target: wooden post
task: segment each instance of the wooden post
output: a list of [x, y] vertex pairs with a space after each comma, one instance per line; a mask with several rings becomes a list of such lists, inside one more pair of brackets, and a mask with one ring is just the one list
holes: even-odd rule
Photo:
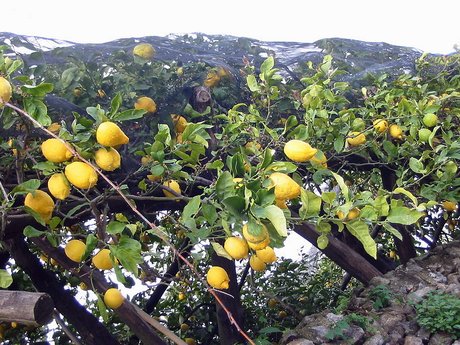
[[37, 327], [48, 323], [52, 320], [54, 307], [54, 303], [49, 295], [45, 293], [18, 291], [0, 290], [0, 321], [10, 322], [14, 321], [21, 324], [34, 326]]

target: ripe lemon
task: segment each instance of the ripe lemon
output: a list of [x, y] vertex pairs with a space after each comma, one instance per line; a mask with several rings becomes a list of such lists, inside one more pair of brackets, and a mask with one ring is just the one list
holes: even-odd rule
[[74, 239], [75, 240], [71, 240], [66, 244], [65, 249], [65, 253], [68, 258], [73, 261], [78, 263], [82, 261], [83, 254], [84, 254], [86, 249], [86, 245], [83, 241]]
[[136, 45], [133, 50], [133, 55], [138, 56], [144, 59], [148, 60], [152, 58], [155, 54], [155, 50], [151, 44], [147, 43], [143, 43]]
[[277, 207], [278, 206], [281, 209], [287, 209], [288, 207], [286, 203], [286, 200], [280, 199], [275, 199], [275, 203]]
[[301, 187], [290, 177], [286, 174], [278, 172], [270, 174], [269, 179], [274, 183], [274, 193], [276, 199], [288, 200], [296, 198], [300, 195]]
[[266, 269], [266, 265], [261, 259], [256, 256], [258, 255], [252, 255], [250, 258], [249, 262], [251, 267], [254, 271], [263, 271]]
[[348, 219], [346, 220], [352, 220], [357, 218], [360, 214], [360, 209], [355, 207], [356, 208], [351, 209], [348, 213], [346, 218]]
[[438, 116], [432, 113], [429, 113], [425, 114], [422, 120], [423, 124], [427, 127], [430, 128], [435, 127], [438, 121]]
[[257, 243], [261, 242], [265, 240], [269, 237], [269, 235], [267, 227], [263, 224], [261, 224], [262, 226], [260, 232], [255, 234], [249, 232], [249, 229], [248, 224], [244, 224], [242, 228], [242, 233], [245, 240], [252, 243]]
[[347, 143], [351, 146], [359, 146], [365, 143], [366, 143], [366, 137], [364, 133], [360, 132], [350, 132], [348, 137], [347, 138]]
[[115, 288], [109, 288], [104, 294], [104, 302], [109, 308], [116, 309], [120, 307], [123, 304], [124, 298], [119, 290]]
[[317, 149], [311, 147], [311, 145], [303, 141], [299, 140], [290, 140], [285, 144], [284, 148], [284, 152], [289, 159], [296, 162], [305, 162], [309, 160], [317, 153]]
[[103, 249], [102, 249], [92, 258], [92, 262], [95, 267], [101, 270], [109, 270], [113, 268], [113, 264], [110, 258], [110, 250], [105, 248]]
[[50, 192], [56, 199], [63, 200], [69, 196], [70, 192], [70, 185], [67, 179], [63, 173], [56, 173], [52, 175], [48, 181], [48, 188]]
[[263, 249], [259, 250], [256, 251], [256, 256], [265, 263], [272, 263], [276, 261], [277, 259], [275, 252], [273, 248], [269, 246], [268, 246]]
[[173, 121], [175, 128], [176, 133], [183, 133], [187, 125], [187, 120], [182, 116], [175, 114], [171, 114], [171, 117]]
[[373, 126], [375, 130], [379, 133], [383, 133], [388, 130], [388, 123], [386, 120], [382, 119], [377, 119], [373, 121]]
[[211, 88], [215, 86], [219, 83], [221, 78], [220, 77], [216, 71], [212, 70], [207, 75], [205, 80], [204, 81], [203, 85], [207, 87]]
[[[163, 183], [163, 185], [170, 188], [178, 194], [180, 195], [181, 194], [181, 190], [179, 185], [177, 181], [173, 180], [168, 180]], [[175, 197], [177, 196], [167, 190], [163, 190], [164, 195], [167, 197]]]
[[451, 212], [455, 211], [457, 207], [457, 203], [455, 202], [449, 201], [445, 200], [447, 201], [443, 201], [442, 204], [443, 207], [446, 211]]
[[206, 278], [209, 285], [214, 288], [219, 289], [228, 289], [230, 280], [228, 275], [226, 271], [221, 267], [217, 266], [213, 266], [208, 270]]
[[145, 97], [142, 97], [138, 98], [134, 105], [135, 109], [138, 110], [144, 110], [150, 113], [155, 113], [157, 110], [157, 106], [155, 102], [152, 98], [144, 96]]
[[148, 176], [147, 174], [147, 179], [153, 182], [156, 182], [161, 180], [161, 176], [153, 175], [154, 174], [149, 174]]
[[0, 107], [4, 105], [2, 104], [10, 101], [12, 94], [12, 88], [10, 83], [9, 82], [9, 81], [2, 77], [0, 77]]
[[84, 291], [88, 290], [88, 286], [83, 282], [82, 281], [79, 285], [80, 289]]
[[104, 171], [112, 171], [120, 167], [121, 163], [121, 158], [119, 152], [110, 146], [109, 149], [101, 148], [96, 151], [94, 156], [96, 164]]
[[271, 308], [275, 308], [277, 306], [278, 302], [276, 299], [272, 298], [270, 298], [267, 303], [268, 307]]
[[389, 130], [390, 136], [395, 139], [397, 139], [399, 140], [403, 138], [403, 135], [401, 127], [396, 124], [392, 124], [391, 126], [390, 124]]
[[91, 188], [96, 184], [98, 180], [98, 176], [95, 170], [89, 165], [83, 162], [73, 162], [66, 166], [65, 171], [65, 175], [70, 183], [76, 187], [83, 189], [87, 189]]
[[47, 223], [51, 218], [54, 207], [54, 202], [52, 198], [45, 192], [40, 190], [35, 191], [27, 194], [25, 198], [24, 205], [30, 208], [40, 215], [42, 219]]
[[178, 298], [180, 302], [181, 301], [185, 299], [186, 297], [185, 293], [181, 292], [178, 294]]
[[129, 143], [129, 138], [125, 134], [118, 125], [109, 121], [101, 123], [98, 127], [96, 131], [96, 139], [99, 144], [103, 146], [113, 147]]
[[224, 247], [225, 250], [232, 258], [237, 260], [245, 258], [248, 256], [248, 252], [249, 250], [247, 242], [243, 239], [239, 237], [230, 237], [225, 240]]
[[263, 241], [257, 242], [247, 242], [250, 249], [251, 248], [253, 250], [260, 250], [266, 248], [270, 243], [270, 238], [268, 235]]
[[65, 144], [60, 140], [55, 138], [51, 138], [44, 141], [41, 145], [41, 149], [44, 156], [47, 160], [56, 163], [60, 163], [69, 160], [73, 155], [67, 148]]
[[197, 344], [196, 341], [192, 338], [185, 338], [184, 340], [187, 345], [195, 345]]

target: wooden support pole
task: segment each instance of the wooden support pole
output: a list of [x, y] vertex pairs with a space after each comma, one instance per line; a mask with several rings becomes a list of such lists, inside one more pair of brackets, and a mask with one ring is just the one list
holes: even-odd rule
[[28, 325], [36, 327], [49, 323], [53, 317], [54, 304], [53, 301], [49, 295], [45, 293], [18, 291], [0, 290], [0, 321], [9, 322], [16, 322], [20, 324]]

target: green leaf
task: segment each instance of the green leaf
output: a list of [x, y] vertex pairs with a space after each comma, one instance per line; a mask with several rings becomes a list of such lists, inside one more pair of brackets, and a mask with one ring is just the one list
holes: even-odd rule
[[337, 196], [335, 192], [323, 192], [321, 196], [321, 198], [325, 203], [332, 204], [336, 197]]
[[218, 217], [216, 208], [214, 205], [210, 204], [203, 204], [202, 207], [202, 213], [208, 223], [212, 226], [216, 221]]
[[403, 194], [409, 198], [411, 200], [415, 207], [419, 206], [418, 205], [417, 199], [415, 197], [412, 193], [404, 189], [405, 188], [398, 187], [392, 192], [395, 194]]
[[260, 69], [261, 73], [264, 74], [270, 71], [274, 66], [274, 60], [273, 56], [270, 56], [261, 64]]
[[317, 247], [321, 250], [323, 250], [328, 246], [329, 242], [327, 235], [323, 234], [317, 238]]
[[387, 216], [389, 212], [389, 205], [386, 199], [387, 199], [388, 196], [382, 195], [380, 195], [376, 197], [374, 203], [374, 207], [377, 211], [379, 216]]
[[333, 172], [331, 172], [332, 175], [336, 180], [347, 202], [348, 201], [349, 201], [350, 196], [348, 187], [345, 183], [343, 178], [339, 175]]
[[402, 241], [403, 239], [401, 233], [395, 228], [390, 224], [386, 222], [383, 222], [382, 224], [385, 229], [390, 233], [397, 238]]
[[24, 101], [23, 106], [24, 104], [24, 110], [32, 117], [43, 126], [49, 126], [51, 123], [51, 119], [48, 115], [48, 113], [46, 105], [39, 99], [33, 97], [31, 98], [25, 98]]
[[410, 225], [415, 223], [425, 214], [419, 211], [402, 206], [392, 207], [386, 220], [391, 223], [401, 224], [406, 225]]
[[255, 76], [253, 75], [248, 75], [246, 79], [247, 79], [247, 83], [248, 87], [249, 88], [251, 92], [255, 92], [260, 91], [260, 88], [258, 84]]
[[110, 221], [107, 226], [106, 228], [106, 232], [113, 235], [121, 233], [124, 229], [125, 228], [125, 224], [121, 222], [115, 221]]
[[245, 200], [243, 197], [238, 196], [234, 195], [236, 196], [231, 196], [226, 198], [222, 200], [222, 204], [234, 215], [238, 217], [242, 214], [244, 210], [246, 205]]
[[96, 247], [98, 242], [98, 240], [96, 236], [92, 234], [89, 234], [86, 239], [86, 243], [85, 252], [82, 258], [83, 260], [87, 258], [93, 251]]
[[139, 119], [143, 117], [146, 112], [147, 111], [143, 110], [130, 109], [119, 113], [114, 114], [111, 118], [112, 120], [121, 122], [130, 120]]
[[346, 225], [347, 230], [356, 238], [361, 242], [366, 252], [372, 257], [376, 260], [377, 254], [377, 246], [373, 238], [370, 236], [368, 226], [367, 224], [360, 220], [352, 220], [354, 221], [347, 222]]
[[299, 211], [299, 214], [302, 219], [318, 216], [321, 209], [322, 200], [321, 197], [310, 191], [306, 190], [302, 188], [301, 191], [301, 199], [302, 205]]
[[33, 226], [28, 225], [24, 228], [23, 233], [24, 236], [30, 238], [43, 236], [42, 235], [46, 232], [42, 231], [41, 231], [33, 227]]
[[32, 179], [27, 181], [26, 181], [16, 186], [11, 192], [11, 194], [25, 194], [33, 192], [39, 188], [41, 183], [40, 180], [36, 179]]
[[424, 167], [423, 163], [419, 160], [413, 157], [411, 157], [409, 161], [409, 166], [412, 171], [416, 173], [422, 174], [426, 173], [426, 169]]
[[12, 276], [4, 269], [0, 269], [0, 288], [6, 289], [7, 288], [12, 284], [13, 280]]
[[253, 205], [251, 210], [255, 217], [259, 218], [268, 219], [273, 225], [279, 235], [285, 237], [287, 236], [287, 228], [286, 219], [283, 211], [278, 207], [274, 205], [270, 205], [265, 207], [261, 207], [257, 205]]
[[297, 169], [297, 165], [294, 165], [296, 164], [289, 162], [285, 162], [277, 161], [272, 163], [266, 168], [266, 172], [270, 172], [271, 171], [276, 172], [280, 172], [288, 174], [296, 171]]
[[229, 260], [233, 261], [233, 259], [226, 251], [222, 245], [216, 242], [211, 242], [211, 244], [216, 254], [219, 256], [227, 258]]
[[110, 116], [111, 115], [115, 115], [122, 103], [122, 98], [120, 93], [117, 93], [113, 99], [112, 98], [111, 105], [111, 109], [110, 113], [109, 118]]
[[97, 306], [100, 314], [104, 322], [106, 323], [109, 321], [109, 317], [106, 306], [101, 296], [102, 295], [97, 294]]
[[230, 196], [234, 196], [234, 186], [233, 177], [230, 172], [226, 171], [221, 174], [217, 180], [216, 185], [216, 189], [217, 197], [221, 200], [223, 200]]
[[54, 88], [53, 84], [49, 83], [42, 83], [40, 84], [35, 86], [29, 85], [23, 85], [21, 88], [22, 91], [33, 96], [42, 97], [46, 95], [48, 93], [52, 92]]
[[201, 202], [200, 195], [198, 195], [189, 200], [189, 201], [185, 207], [184, 208], [182, 214], [182, 218], [184, 221], [193, 217], [196, 215], [200, 208]]
[[125, 269], [132, 273], [137, 277], [138, 273], [138, 264], [142, 262], [141, 249], [141, 244], [137, 241], [133, 239], [126, 236], [122, 235], [118, 243], [114, 245], [110, 245], [110, 249], [113, 255], [118, 259]]

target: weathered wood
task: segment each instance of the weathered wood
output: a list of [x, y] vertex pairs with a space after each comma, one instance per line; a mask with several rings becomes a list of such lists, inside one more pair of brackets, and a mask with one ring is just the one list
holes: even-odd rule
[[49, 295], [45, 293], [18, 291], [0, 290], [0, 321], [10, 322], [14, 321], [21, 324], [37, 327], [48, 323], [52, 320], [54, 307], [53, 301]]

